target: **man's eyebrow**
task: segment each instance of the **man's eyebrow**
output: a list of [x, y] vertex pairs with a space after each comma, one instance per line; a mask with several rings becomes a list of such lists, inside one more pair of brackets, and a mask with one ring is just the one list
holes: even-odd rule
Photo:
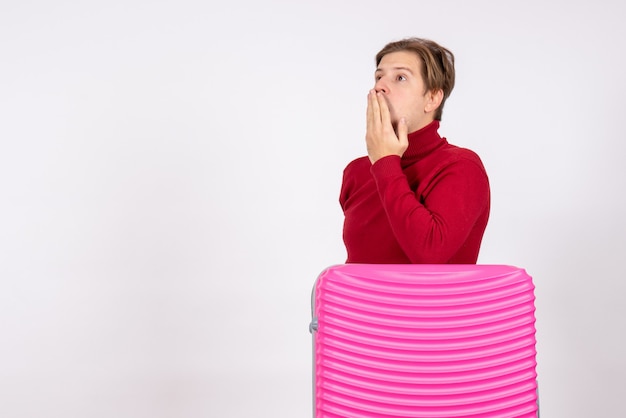
[[[413, 74], [413, 71], [408, 67], [398, 66], [400, 67], [393, 67], [385, 70], [401, 70], [409, 72], [409, 73]], [[385, 71], [384, 69], [378, 68], [375, 71], [375, 73], [377, 73]]]

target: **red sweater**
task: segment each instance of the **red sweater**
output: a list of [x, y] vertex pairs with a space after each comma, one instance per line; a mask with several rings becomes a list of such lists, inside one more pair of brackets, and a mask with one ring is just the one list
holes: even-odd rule
[[490, 206], [490, 190], [487, 174], [479, 157], [474, 152], [450, 144], [438, 134], [439, 122], [434, 121], [420, 130], [409, 134], [409, 146], [403, 156], [387, 156], [371, 164], [368, 157], [361, 157], [351, 162], [344, 171], [343, 182], [340, 195], [340, 203], [345, 215], [343, 237], [347, 252], [347, 263], [401, 264], [405, 263], [428, 264], [476, 264], [481, 242], [488, 221]]

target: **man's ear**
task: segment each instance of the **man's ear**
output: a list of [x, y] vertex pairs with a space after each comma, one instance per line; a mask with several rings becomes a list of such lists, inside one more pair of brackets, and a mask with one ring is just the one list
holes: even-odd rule
[[426, 99], [427, 99], [425, 107], [425, 113], [433, 112], [440, 106], [443, 99], [443, 90], [439, 89], [440, 90], [433, 90], [426, 93]]

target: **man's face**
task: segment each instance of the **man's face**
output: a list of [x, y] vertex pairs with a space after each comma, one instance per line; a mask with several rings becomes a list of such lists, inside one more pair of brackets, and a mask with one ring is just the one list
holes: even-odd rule
[[415, 53], [408, 51], [398, 51], [384, 55], [375, 71], [375, 90], [382, 93], [390, 109], [391, 121], [395, 129], [400, 118], [404, 117], [407, 122], [408, 132], [414, 132], [429, 124], [434, 119], [434, 113], [429, 99], [431, 95], [425, 91], [424, 83], [421, 74], [421, 62]]

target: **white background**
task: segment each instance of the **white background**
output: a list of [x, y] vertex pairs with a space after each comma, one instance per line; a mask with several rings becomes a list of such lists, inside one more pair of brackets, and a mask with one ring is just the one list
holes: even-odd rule
[[185, 418], [190, 417], [307, 417], [311, 415], [310, 291], [319, 271], [346, 258], [341, 238], [342, 215], [337, 202], [343, 166], [364, 152], [364, 116], [367, 90], [372, 86], [375, 53], [389, 41], [412, 35], [432, 38], [453, 50], [457, 59], [457, 85], [445, 108], [441, 133], [453, 143], [479, 152], [491, 178], [492, 214], [478, 263], [511, 264], [526, 268], [536, 282], [539, 372], [543, 418], [626, 417], [626, 310], [623, 260], [626, 248], [624, 144], [626, 9], [620, 0], [578, 1], [316, 1], [110, 1], [104, 2], [3, 0], [0, 4], [0, 417], [35, 417]]

